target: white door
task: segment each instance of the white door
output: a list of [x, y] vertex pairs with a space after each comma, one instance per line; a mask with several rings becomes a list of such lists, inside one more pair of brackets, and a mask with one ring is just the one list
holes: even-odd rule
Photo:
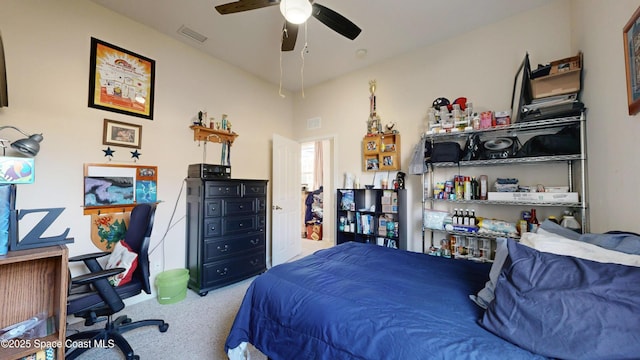
[[273, 222], [271, 239], [272, 261], [273, 266], [283, 263], [301, 253], [300, 220], [301, 207], [300, 192], [301, 182], [300, 159], [300, 144], [292, 140], [273, 134], [272, 184], [272, 212], [271, 217]]

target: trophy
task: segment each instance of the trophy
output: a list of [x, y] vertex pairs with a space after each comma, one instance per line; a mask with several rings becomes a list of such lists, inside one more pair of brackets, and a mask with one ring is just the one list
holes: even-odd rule
[[376, 97], [375, 93], [377, 84], [376, 85], [376, 80], [372, 80], [369, 82], [370, 100], [370, 114], [369, 118], [367, 122], [367, 135], [377, 134], [382, 132], [382, 128], [381, 121], [380, 117], [376, 114]]

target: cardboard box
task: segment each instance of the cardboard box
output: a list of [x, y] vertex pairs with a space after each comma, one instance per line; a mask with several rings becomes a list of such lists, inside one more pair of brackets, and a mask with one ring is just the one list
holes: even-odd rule
[[582, 52], [573, 57], [557, 60], [550, 63], [550, 68], [549, 75], [534, 79], [530, 81], [532, 95], [534, 99], [579, 92], [581, 88], [580, 82], [582, 66]]
[[387, 213], [397, 213], [397, 209], [398, 209], [397, 205], [382, 205], [382, 212]]
[[307, 224], [306, 227], [306, 238], [311, 240], [315, 240], [317, 241], [322, 240], [322, 224]]
[[558, 193], [556, 192], [488, 192], [487, 197], [488, 200], [497, 201], [511, 201], [518, 202], [516, 201], [529, 202], [547, 202], [570, 203], [574, 203], [579, 202], [579, 196], [577, 192]]

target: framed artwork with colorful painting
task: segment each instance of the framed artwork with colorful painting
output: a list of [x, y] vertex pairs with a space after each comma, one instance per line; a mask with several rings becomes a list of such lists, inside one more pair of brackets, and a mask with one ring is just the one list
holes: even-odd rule
[[92, 37], [91, 41], [89, 87], [89, 97], [88, 106], [99, 109], [140, 117], [153, 120], [155, 73], [155, 61], [135, 53]]

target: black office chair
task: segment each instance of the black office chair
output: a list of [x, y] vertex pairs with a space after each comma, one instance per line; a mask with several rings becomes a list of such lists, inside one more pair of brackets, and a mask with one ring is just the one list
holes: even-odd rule
[[[84, 326], [90, 326], [99, 321], [106, 320], [105, 328], [85, 331], [67, 336], [66, 346], [74, 343], [83, 345], [74, 347], [67, 347], [65, 355], [66, 360], [74, 359], [81, 354], [90, 349], [85, 345], [107, 344], [112, 343], [119, 348], [128, 360], [139, 359], [121, 333], [143, 326], [158, 326], [160, 332], [166, 332], [170, 324], [158, 319], [146, 320], [134, 322], [124, 314], [112, 321], [112, 315], [120, 311], [125, 307], [123, 299], [138, 295], [143, 291], [151, 295], [149, 260], [148, 251], [156, 207], [154, 204], [139, 204], [133, 208], [124, 241], [138, 256], [137, 260], [138, 264], [133, 274], [131, 281], [123, 285], [115, 287], [110, 284], [107, 278], [125, 270], [121, 268], [103, 270], [97, 259], [110, 253], [102, 252], [72, 257], [69, 261], [83, 261], [90, 272], [70, 279], [70, 290], [67, 305], [67, 314], [85, 319]], [[77, 293], [78, 287], [89, 288], [93, 291]]]

